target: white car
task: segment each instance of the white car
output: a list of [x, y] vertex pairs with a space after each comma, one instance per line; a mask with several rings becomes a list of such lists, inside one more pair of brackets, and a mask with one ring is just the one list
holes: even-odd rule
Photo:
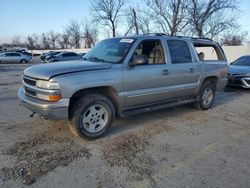
[[29, 63], [31, 61], [32, 57], [32, 56], [27, 55], [17, 52], [4, 52], [0, 54], [0, 63], [23, 63], [21, 64], [25, 63]]

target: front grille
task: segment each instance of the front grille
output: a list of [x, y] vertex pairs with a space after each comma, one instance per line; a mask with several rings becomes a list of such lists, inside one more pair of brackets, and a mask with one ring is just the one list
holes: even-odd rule
[[30, 88], [25, 87], [24, 90], [25, 88], [25, 93], [28, 95], [35, 97], [36, 96], [36, 92], [29, 89]]
[[31, 88], [35, 86], [36, 86], [36, 79], [28, 77], [24, 77], [23, 79], [24, 85], [24, 89], [26, 94], [32, 97], [36, 97], [36, 91], [33, 91], [35, 90]]
[[23, 79], [24, 83], [25, 83], [32, 86], [36, 86], [36, 80], [25, 77]]
[[235, 84], [237, 84], [241, 85], [242, 83], [241, 79], [236, 79], [232, 82]]

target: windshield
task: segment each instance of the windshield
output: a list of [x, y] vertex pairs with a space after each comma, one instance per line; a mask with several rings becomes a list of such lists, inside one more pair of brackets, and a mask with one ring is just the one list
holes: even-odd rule
[[250, 56], [243, 56], [245, 57], [241, 57], [232, 63], [234, 64], [232, 65], [245, 66], [250, 66]]
[[133, 39], [123, 38], [125, 39], [118, 38], [115, 38], [111, 39], [107, 39], [100, 42], [84, 56], [84, 58], [85, 60], [102, 62], [121, 63], [121, 62], [126, 56], [128, 52], [135, 40]]

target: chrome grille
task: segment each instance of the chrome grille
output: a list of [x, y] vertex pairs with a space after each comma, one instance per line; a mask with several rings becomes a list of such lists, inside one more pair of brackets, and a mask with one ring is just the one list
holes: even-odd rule
[[24, 89], [27, 96], [28, 95], [32, 97], [36, 97], [37, 94], [36, 91], [32, 88], [36, 86], [36, 79], [28, 77], [25, 77], [24, 75], [23, 81], [24, 85]]
[[35, 97], [36, 96], [36, 92], [26, 87], [23, 89], [25, 89], [25, 93], [28, 95]]
[[25, 83], [32, 86], [36, 86], [36, 80], [31, 78], [25, 77], [23, 79], [24, 83]]

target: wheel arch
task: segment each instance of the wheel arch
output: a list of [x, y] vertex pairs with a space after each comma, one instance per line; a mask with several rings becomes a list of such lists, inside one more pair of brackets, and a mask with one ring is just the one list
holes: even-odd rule
[[218, 82], [218, 77], [216, 76], [209, 76], [207, 77], [203, 80], [202, 84], [206, 81], [210, 81], [213, 85], [214, 83], [216, 87]]
[[198, 87], [196, 91], [196, 95], [198, 95], [200, 91], [200, 89], [201, 89], [203, 84], [205, 83], [203, 82], [209, 81], [215, 85], [217, 89], [218, 83], [219, 78], [218, 77], [213, 75], [214, 76], [210, 75], [212, 76], [208, 76], [204, 78], [204, 79], [199, 82]]
[[115, 108], [116, 114], [118, 111], [118, 107], [119, 109], [118, 102], [118, 97], [117, 92], [114, 87], [108, 86], [102, 86], [100, 87], [87, 88], [83, 89], [77, 91], [71, 96], [69, 104], [69, 108], [68, 113], [69, 120], [71, 120], [73, 116], [74, 108], [75, 104], [77, 100], [85, 95], [93, 93], [97, 93], [103, 95], [108, 98], [110, 99], [113, 104]]

